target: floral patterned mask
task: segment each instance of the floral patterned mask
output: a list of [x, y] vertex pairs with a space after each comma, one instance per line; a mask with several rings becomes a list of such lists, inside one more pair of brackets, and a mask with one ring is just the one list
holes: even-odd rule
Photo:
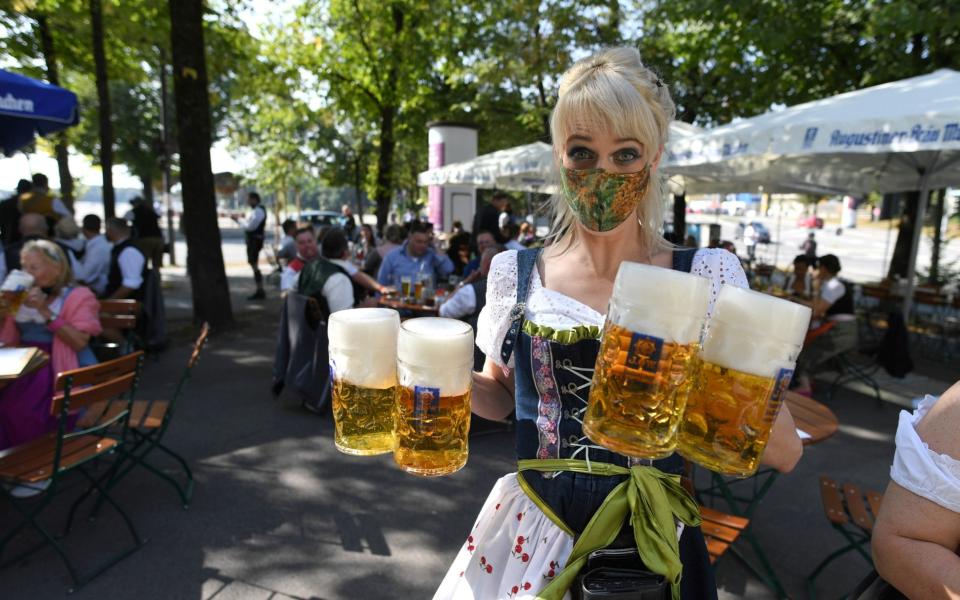
[[580, 170], [560, 168], [563, 195], [580, 222], [588, 229], [599, 232], [610, 231], [625, 221], [635, 210], [645, 195], [650, 179], [650, 167], [648, 163], [642, 170], [632, 173], [616, 173], [600, 169], [586, 169]]

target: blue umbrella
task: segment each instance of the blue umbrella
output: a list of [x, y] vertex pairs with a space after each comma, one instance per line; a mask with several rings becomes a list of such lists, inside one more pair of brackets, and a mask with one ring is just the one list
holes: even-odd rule
[[77, 124], [79, 119], [77, 97], [74, 93], [59, 87], [21, 75], [0, 69], [0, 145], [7, 156], [12, 155], [15, 151], [31, 142], [36, 134], [45, 135], [56, 132]]

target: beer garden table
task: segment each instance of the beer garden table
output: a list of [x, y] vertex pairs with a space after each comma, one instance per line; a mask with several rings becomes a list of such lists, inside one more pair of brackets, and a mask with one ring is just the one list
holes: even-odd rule
[[49, 354], [38, 349], [35, 356], [15, 378], [0, 378], [0, 390], [1, 390], [11, 383], [16, 380], [34, 373], [49, 362], [50, 358]]
[[378, 301], [379, 306], [387, 308], [392, 308], [401, 312], [401, 316], [405, 312], [413, 313], [412, 316], [436, 316], [439, 311], [439, 307], [436, 302], [432, 305], [421, 304], [414, 302], [409, 302], [404, 299], [394, 296], [381, 296]]
[[[779, 474], [775, 469], [761, 469], [753, 476], [743, 479], [737, 479], [710, 472], [710, 485], [696, 490], [698, 501], [702, 504], [702, 496], [724, 499], [731, 513], [751, 520], [756, 510], [777, 479]], [[824, 441], [836, 433], [839, 423], [837, 417], [828, 407], [817, 401], [789, 390], [785, 395], [784, 401], [794, 419], [804, 447]], [[755, 566], [734, 546], [729, 549], [752, 572], [781, 598], [786, 598], [787, 594], [766, 557], [763, 548], [748, 527], [741, 535], [751, 546], [760, 564]]]

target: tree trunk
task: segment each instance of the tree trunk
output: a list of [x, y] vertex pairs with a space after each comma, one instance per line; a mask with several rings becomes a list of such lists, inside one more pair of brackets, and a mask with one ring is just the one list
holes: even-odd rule
[[686, 237], [686, 221], [685, 223], [686, 207], [685, 194], [673, 195], [674, 200], [673, 205], [673, 239], [673, 243], [680, 245], [684, 244]]
[[364, 212], [363, 201], [361, 194], [361, 164], [362, 160], [361, 155], [362, 150], [358, 149], [354, 155], [353, 163], [354, 179], [355, 203], [358, 217], [362, 220], [362, 216]]
[[151, 177], [141, 175], [139, 178], [141, 182], [143, 199], [152, 207], [154, 202], [153, 182]]
[[217, 219], [217, 212], [210, 156], [211, 122], [205, 58], [203, 26], [203, 0], [169, 0], [173, 77], [176, 114], [176, 127], [180, 159], [184, 227], [187, 243], [187, 266], [191, 281], [194, 317], [197, 322], [207, 321], [215, 328], [228, 327], [234, 323], [228, 283], [225, 272], [221, 237]]
[[933, 225], [933, 238], [930, 270], [928, 279], [931, 284], [938, 285], [940, 281], [939, 266], [943, 240], [942, 239], [941, 223], [943, 218], [944, 213], [945, 197], [946, 189], [941, 189], [936, 192], [931, 208], [932, 210], [931, 218]]
[[888, 270], [887, 277], [891, 279], [895, 276], [905, 278], [907, 273], [914, 227], [919, 201], [919, 191], [904, 193], [903, 211], [898, 231], [897, 240]]
[[108, 74], [104, 46], [104, 38], [101, 0], [90, 0], [89, 4], [91, 16], [92, 32], [92, 44], [95, 66], [96, 84], [98, 99], [100, 144], [99, 153], [103, 187], [102, 192], [104, 208], [104, 213], [107, 218], [115, 216], [115, 197], [112, 178], [113, 154], [113, 136]]
[[[59, 174], [61, 199], [69, 210], [73, 211], [74, 195], [74, 187], [69, 165], [67, 136], [64, 131], [56, 135], [55, 151]], [[48, 82], [56, 86], [60, 85], [57, 61], [52, 33], [46, 15], [38, 15], [36, 18], [43, 56], [44, 58]]]
[[394, 121], [397, 110], [395, 106], [387, 106], [382, 109], [380, 115], [380, 145], [378, 159], [378, 168], [375, 186], [375, 194], [377, 225], [381, 231], [386, 225], [392, 197], [392, 177], [393, 159], [395, 147], [394, 128]]

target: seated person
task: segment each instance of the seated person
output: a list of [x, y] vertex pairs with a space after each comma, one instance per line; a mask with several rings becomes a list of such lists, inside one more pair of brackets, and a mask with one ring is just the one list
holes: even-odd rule
[[294, 236], [296, 246], [294, 255], [285, 266], [281, 275], [280, 290], [283, 292], [297, 288], [300, 273], [306, 265], [316, 259], [319, 255], [316, 237], [312, 225], [296, 229]]
[[494, 256], [503, 250], [500, 246], [496, 245], [487, 249], [482, 256], [479, 270], [480, 276], [474, 281], [458, 288], [456, 292], [439, 306], [439, 316], [466, 320], [475, 326], [477, 316], [485, 304], [487, 276]]
[[297, 256], [297, 248], [295, 239], [296, 233], [302, 229], [297, 227], [297, 222], [291, 219], [285, 219], [281, 225], [283, 236], [280, 242], [276, 256], [281, 266], [285, 266]]
[[[469, 276], [478, 271], [481, 257], [488, 248], [494, 247], [497, 243], [495, 237], [491, 232], [481, 231], [476, 236], [477, 256], [470, 261], [464, 268], [463, 275], [468, 279], [464, 281], [473, 281]], [[473, 275], [474, 279], [480, 275]]]
[[[19, 225], [20, 239], [4, 248], [5, 264], [7, 272], [21, 268], [20, 261], [21, 250], [27, 241], [43, 239], [50, 239], [48, 221], [39, 213], [25, 213], [20, 218]], [[74, 249], [62, 243], [56, 242], [68, 258], [72, 272], [76, 272], [81, 267]]]
[[416, 221], [411, 223], [410, 230], [407, 240], [398, 248], [389, 253], [384, 259], [379, 271], [378, 278], [379, 283], [384, 286], [395, 285], [399, 282], [401, 277], [408, 276], [413, 280], [417, 276], [422, 274], [432, 277], [434, 285], [438, 280], [447, 278], [454, 271], [454, 266], [451, 260], [444, 254], [437, 252], [430, 244], [432, 232], [432, 225]]
[[56, 428], [59, 415], [50, 415], [55, 373], [95, 364], [96, 359], [89, 347], [90, 337], [100, 334], [99, 305], [93, 293], [86, 287], [72, 285], [72, 273], [66, 256], [59, 246], [49, 240], [33, 240], [26, 243], [21, 252], [22, 269], [34, 277], [34, 287], [30, 289], [19, 310], [5, 318], [0, 329], [0, 341], [5, 345], [34, 346], [50, 354], [49, 364], [30, 375], [19, 378], [0, 390], [0, 450], [27, 442]]
[[797, 361], [794, 382], [797, 392], [807, 395], [812, 393], [811, 377], [814, 369], [828, 360], [857, 347], [858, 341], [858, 333], [853, 301], [853, 292], [851, 284], [844, 284], [837, 276], [841, 270], [840, 261], [834, 254], [820, 256], [816, 278], [819, 284], [819, 293], [813, 301], [803, 303], [811, 306], [813, 313], [809, 333]]
[[938, 399], [928, 395], [913, 414], [901, 411], [896, 438], [896, 452], [890, 474], [891, 481], [886, 490], [874, 529], [871, 545], [876, 568], [880, 576], [907, 597], [914, 599], [960, 598], [960, 438], [956, 435], [960, 427], [960, 382], [957, 382]]
[[146, 270], [146, 258], [142, 252], [135, 244], [131, 238], [131, 227], [123, 218], [111, 217], [106, 220], [106, 237], [112, 244], [110, 267], [108, 273], [107, 284], [103, 296], [108, 299], [125, 299], [129, 298], [142, 300], [144, 275]]
[[520, 233], [520, 229], [518, 225], [510, 221], [508, 221], [501, 229], [501, 234], [508, 239], [504, 246], [506, 250], [523, 250], [526, 248], [518, 240]]
[[333, 228], [323, 238], [321, 244], [321, 254], [326, 259], [342, 268], [350, 277], [353, 283], [361, 289], [376, 293], [385, 293], [392, 288], [387, 285], [383, 285], [362, 271], [355, 265], [349, 261], [349, 244], [344, 230], [340, 228]]
[[812, 296], [813, 282], [813, 275], [810, 268], [815, 264], [807, 255], [801, 254], [795, 257], [793, 261], [793, 272], [788, 275], [784, 284], [784, 289], [789, 295], [801, 298], [809, 298]]
[[101, 223], [100, 217], [90, 213], [83, 218], [81, 231], [86, 241], [80, 269], [75, 275], [78, 281], [81, 281], [91, 288], [98, 296], [102, 296], [105, 292], [110, 269], [112, 246], [105, 236], [100, 233]]
[[[316, 260], [311, 261], [301, 270], [296, 289], [298, 293], [310, 297], [316, 301], [321, 316], [328, 315], [341, 310], [352, 308], [355, 304], [354, 286], [348, 273], [340, 266], [322, 256], [318, 256]], [[345, 236], [341, 230], [335, 229], [330, 231], [325, 235], [322, 243], [326, 246], [328, 238], [334, 235], [341, 238], [346, 245]]]

